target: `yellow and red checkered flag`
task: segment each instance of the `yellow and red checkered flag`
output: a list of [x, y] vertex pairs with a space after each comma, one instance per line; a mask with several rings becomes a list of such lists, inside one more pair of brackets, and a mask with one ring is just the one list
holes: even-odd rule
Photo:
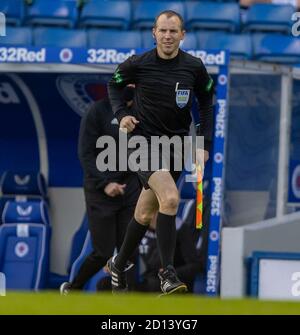
[[197, 165], [197, 182], [196, 201], [196, 229], [201, 229], [202, 227], [202, 223], [203, 203], [203, 180], [202, 169], [200, 165]]

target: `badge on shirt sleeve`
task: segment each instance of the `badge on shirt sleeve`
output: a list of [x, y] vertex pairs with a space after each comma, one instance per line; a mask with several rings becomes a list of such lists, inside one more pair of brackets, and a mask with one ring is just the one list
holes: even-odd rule
[[190, 90], [177, 89], [176, 92], [176, 103], [179, 108], [184, 108], [187, 104], [189, 100]]

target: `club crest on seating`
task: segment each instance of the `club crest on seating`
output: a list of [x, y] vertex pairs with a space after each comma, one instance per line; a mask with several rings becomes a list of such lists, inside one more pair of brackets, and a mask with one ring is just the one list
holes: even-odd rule
[[29, 249], [28, 245], [24, 242], [18, 242], [15, 247], [15, 253], [17, 256], [21, 258], [27, 255], [29, 251]]

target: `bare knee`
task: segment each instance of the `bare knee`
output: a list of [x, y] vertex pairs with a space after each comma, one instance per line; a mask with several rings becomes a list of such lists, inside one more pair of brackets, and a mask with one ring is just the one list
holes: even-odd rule
[[143, 225], [147, 225], [148, 226], [151, 222], [153, 218], [154, 214], [154, 213], [140, 209], [136, 211], [134, 216], [135, 216], [136, 221]]
[[173, 191], [171, 192], [167, 192], [160, 200], [160, 204], [159, 211], [162, 213], [169, 215], [176, 215], [179, 203], [179, 196], [178, 191]]

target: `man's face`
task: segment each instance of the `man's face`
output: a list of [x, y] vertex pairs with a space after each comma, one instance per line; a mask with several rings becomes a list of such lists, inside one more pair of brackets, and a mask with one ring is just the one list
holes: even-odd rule
[[165, 58], [172, 58], [176, 56], [179, 48], [180, 41], [183, 40], [185, 32], [181, 28], [181, 24], [180, 19], [176, 16], [172, 16], [168, 18], [164, 13], [158, 18], [157, 23], [155, 28], [153, 28], [153, 33], [156, 39], [158, 53], [160, 57]]

